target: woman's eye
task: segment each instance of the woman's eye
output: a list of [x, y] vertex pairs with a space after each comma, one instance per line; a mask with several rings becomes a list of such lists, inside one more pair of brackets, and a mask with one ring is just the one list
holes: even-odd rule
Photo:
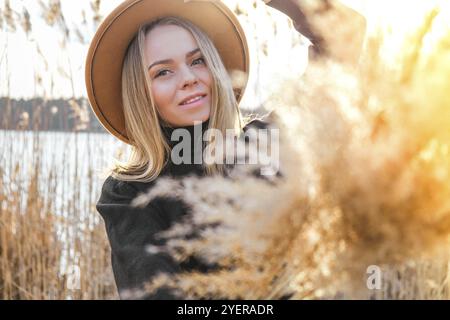
[[193, 63], [194, 64], [196, 64], [196, 62], [201, 61], [201, 63], [205, 63], [205, 59], [202, 57], [199, 58], [194, 60]]
[[155, 76], [156, 79], [157, 77], [166, 75], [165, 71], [166, 72], [169, 72], [169, 70], [166, 69], [159, 71]]

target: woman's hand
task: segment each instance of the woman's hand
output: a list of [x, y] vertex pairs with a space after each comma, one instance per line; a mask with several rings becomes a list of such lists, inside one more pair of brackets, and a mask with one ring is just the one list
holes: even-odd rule
[[304, 9], [299, 5], [296, 0], [263, 0], [267, 5], [281, 12], [290, 17], [293, 23], [295, 29], [310, 40], [315, 47], [319, 54], [321, 50], [321, 46], [323, 39], [311, 29], [311, 27], [305, 15]]
[[295, 29], [310, 40], [313, 45], [311, 48], [311, 58], [329, 57], [343, 63], [354, 64], [358, 62], [365, 34], [366, 26], [365, 18], [360, 14], [337, 1], [329, 0], [317, 0], [313, 1], [297, 0], [263, 0], [267, 5], [285, 14], [291, 18]]

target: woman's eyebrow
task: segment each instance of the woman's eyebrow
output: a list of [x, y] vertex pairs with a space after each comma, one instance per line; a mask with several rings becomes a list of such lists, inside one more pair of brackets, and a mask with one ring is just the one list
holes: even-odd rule
[[[160, 60], [153, 63], [148, 67], [148, 71], [149, 70], [154, 66], [160, 64], [167, 64], [174, 61], [172, 60], [174, 59], [163, 59], [165, 60]], [[200, 51], [200, 49], [198, 48], [195, 49], [187, 53], [186, 56], [187, 58], [190, 57]]]

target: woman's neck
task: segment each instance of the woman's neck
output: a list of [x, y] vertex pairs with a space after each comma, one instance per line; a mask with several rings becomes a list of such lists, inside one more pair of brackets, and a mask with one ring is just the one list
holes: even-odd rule
[[200, 122], [194, 125], [181, 126], [173, 127], [174, 126], [161, 125], [162, 132], [171, 150], [173, 150], [169, 156], [168, 163], [169, 170], [176, 175], [185, 173], [189, 171], [194, 167], [202, 167], [203, 161], [203, 151], [206, 145], [206, 144], [203, 140], [203, 134], [208, 129], [209, 123], [209, 118], [201, 123]]
[[175, 145], [179, 143], [181, 139], [177, 137], [172, 137], [174, 131], [178, 129], [184, 129], [185, 131], [184, 132], [180, 130], [179, 136], [180, 135], [184, 137], [184, 133], [187, 131], [192, 142], [195, 133], [200, 133], [202, 136], [207, 129], [208, 129], [209, 123], [209, 117], [207, 120], [203, 121], [200, 126], [200, 121], [198, 121], [199, 123], [191, 125], [182, 126], [162, 125], [161, 126], [162, 131], [166, 139], [170, 146], [171, 146]]

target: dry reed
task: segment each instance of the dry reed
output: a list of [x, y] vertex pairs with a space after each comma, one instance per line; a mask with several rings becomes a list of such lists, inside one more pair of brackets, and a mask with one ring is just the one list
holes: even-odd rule
[[[450, 101], [448, 95], [450, 88], [450, 30], [447, 23], [450, 11], [442, 2], [433, 2], [418, 21], [393, 44], [391, 38], [399, 35], [391, 29], [386, 32], [381, 28], [368, 37], [359, 68], [353, 68], [339, 60], [322, 59], [311, 63], [306, 74], [300, 79], [295, 75], [280, 84], [279, 93], [267, 102], [267, 108], [274, 110], [271, 122], [281, 130], [280, 160], [282, 177], [269, 181], [240, 173], [233, 179], [213, 177], [199, 179], [192, 177], [183, 181], [160, 180], [157, 188], [137, 198], [135, 204], [144, 205], [154, 197], [162, 195], [180, 197], [194, 209], [188, 220], [161, 235], [169, 238], [167, 246], [163, 248], [181, 260], [193, 255], [222, 266], [222, 270], [205, 274], [192, 272], [170, 277], [163, 274], [147, 286], [149, 292], [162, 285], [169, 285], [187, 298], [214, 297], [257, 299], [277, 299], [288, 296], [294, 299], [313, 298], [448, 298], [448, 238], [450, 230]], [[369, 291], [367, 269], [376, 265], [382, 272], [382, 288]], [[199, 238], [184, 239], [192, 230], [204, 228]], [[337, 33], [335, 29], [325, 28], [321, 32]], [[346, 41], [334, 46], [347, 46]]]

